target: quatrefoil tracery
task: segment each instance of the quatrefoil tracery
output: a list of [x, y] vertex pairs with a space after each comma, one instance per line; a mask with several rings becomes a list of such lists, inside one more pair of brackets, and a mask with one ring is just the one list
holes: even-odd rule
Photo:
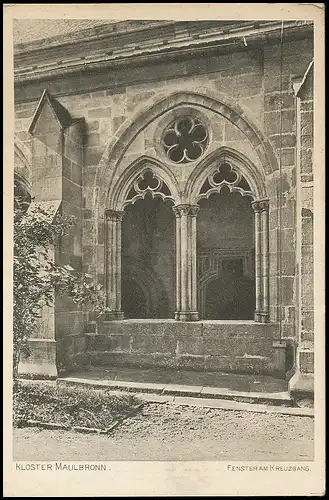
[[224, 161], [209, 174], [200, 191], [198, 200], [209, 198], [210, 194], [219, 193], [224, 189], [229, 190], [229, 192], [237, 192], [244, 196], [254, 197], [249, 184], [243, 175], [238, 170], [234, 169], [230, 163]]
[[124, 206], [129, 204], [133, 204], [139, 199], [144, 199], [147, 194], [151, 195], [152, 198], [160, 197], [164, 201], [168, 200], [174, 203], [171, 193], [166, 183], [151, 170], [146, 168], [135, 180], [132, 187], [128, 193]]
[[167, 155], [170, 160], [176, 163], [185, 163], [194, 161], [200, 157], [204, 152], [208, 143], [208, 132], [202, 123], [194, 117], [187, 116], [185, 117], [176, 119], [167, 129], [164, 134], [162, 142], [164, 148]]

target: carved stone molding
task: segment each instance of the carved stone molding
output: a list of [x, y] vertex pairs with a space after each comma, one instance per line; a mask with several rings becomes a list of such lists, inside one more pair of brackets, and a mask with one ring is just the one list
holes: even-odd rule
[[257, 213], [270, 210], [269, 209], [269, 200], [265, 199], [263, 200], [261, 200], [253, 201], [251, 204], [253, 208], [255, 213], [257, 212]]
[[197, 200], [206, 199], [211, 195], [215, 193], [219, 193], [225, 188], [229, 190], [229, 192], [236, 192], [244, 196], [249, 196], [254, 198], [254, 195], [248, 182], [238, 169], [233, 166], [230, 161], [222, 161], [207, 177], [201, 189]]
[[135, 180], [131, 188], [128, 193], [124, 205], [125, 206], [136, 203], [135, 202], [140, 199], [144, 199], [147, 194], [154, 198], [160, 198], [164, 201], [168, 200], [173, 203], [174, 203], [171, 191], [161, 177], [150, 168], [145, 168], [141, 173]]
[[116, 211], [108, 209], [105, 213], [106, 220], [117, 221], [121, 221], [124, 214], [124, 211]]
[[176, 217], [179, 218], [183, 216], [185, 216], [196, 217], [198, 213], [200, 208], [199, 205], [193, 205], [184, 204], [180, 205], [177, 205], [172, 207]]

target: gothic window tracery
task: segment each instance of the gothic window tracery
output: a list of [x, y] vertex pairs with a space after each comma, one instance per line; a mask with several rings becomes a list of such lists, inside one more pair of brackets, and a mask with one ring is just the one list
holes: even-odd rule
[[179, 117], [173, 122], [169, 126], [164, 133], [162, 143], [167, 156], [173, 163], [187, 163], [197, 160], [205, 151], [208, 145], [208, 132], [205, 126], [197, 119], [191, 116]]
[[228, 161], [224, 161], [214, 170], [208, 175], [200, 190], [198, 201], [207, 198], [212, 194], [227, 190], [230, 192], [237, 192], [244, 196], [254, 197], [252, 191], [248, 182], [238, 169], [235, 169]]
[[126, 206], [129, 204], [133, 204], [139, 199], [144, 199], [147, 194], [154, 198], [159, 197], [166, 202], [167, 200], [174, 203], [171, 193], [166, 183], [155, 173], [151, 169], [146, 169], [140, 174], [134, 182], [128, 193], [124, 206]]

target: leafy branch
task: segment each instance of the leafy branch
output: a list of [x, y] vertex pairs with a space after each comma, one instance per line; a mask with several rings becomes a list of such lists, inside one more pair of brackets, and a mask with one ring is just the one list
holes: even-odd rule
[[101, 311], [103, 307], [103, 293], [102, 286], [95, 283], [92, 276], [78, 271], [69, 265], [62, 265], [58, 263], [55, 257], [60, 238], [69, 233], [70, 229], [75, 222], [74, 218], [59, 214], [53, 214], [51, 208], [45, 210], [37, 204], [32, 205], [27, 211], [25, 202], [15, 198], [14, 220], [13, 296], [14, 300], [13, 337], [14, 354], [13, 365], [13, 378], [17, 379], [19, 362], [21, 354], [29, 355], [29, 340], [37, 327], [37, 323], [45, 306], [53, 306], [56, 293], [69, 295], [78, 308], [85, 304], [91, 305], [94, 310]]

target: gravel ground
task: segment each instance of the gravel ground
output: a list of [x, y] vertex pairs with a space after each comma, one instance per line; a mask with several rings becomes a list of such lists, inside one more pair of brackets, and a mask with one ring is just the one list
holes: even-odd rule
[[179, 406], [172, 403], [153, 403], [144, 406], [140, 414], [126, 420], [110, 436], [88, 435], [67, 431], [42, 430], [33, 428], [14, 429], [14, 459], [30, 461], [37, 460], [61, 461], [70, 460], [99, 461], [124, 460], [193, 460], [197, 461], [208, 460], [239, 460], [304, 461], [313, 459], [313, 430], [314, 422], [312, 418], [287, 415], [264, 414], [244, 411], [232, 411], [199, 407]]

